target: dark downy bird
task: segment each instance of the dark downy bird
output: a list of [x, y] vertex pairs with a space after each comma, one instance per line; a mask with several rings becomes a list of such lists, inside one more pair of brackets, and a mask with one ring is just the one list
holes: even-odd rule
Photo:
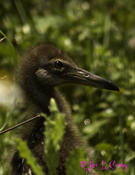
[[[81, 141], [76, 134], [74, 129], [72, 126], [72, 121], [70, 109], [65, 99], [59, 92], [55, 90], [55, 87], [61, 85], [71, 83], [86, 85], [109, 90], [119, 91], [118, 87], [109, 81], [104, 79], [78, 67], [76, 65], [70, 58], [70, 57], [63, 52], [59, 49], [51, 45], [41, 45], [36, 47], [27, 53], [21, 60], [18, 69], [17, 80], [18, 78], [18, 84], [23, 92], [27, 100], [30, 102], [31, 110], [29, 118], [33, 117], [42, 112], [50, 116], [49, 105], [50, 98], [54, 98], [60, 112], [65, 113], [65, 119], [67, 123], [63, 140], [61, 144], [60, 153], [60, 161], [59, 165], [57, 169], [57, 175], [65, 175], [65, 162], [71, 150], [75, 150], [76, 146], [81, 145]], [[44, 119], [45, 118], [41, 117], [24, 126], [22, 136], [21, 136], [27, 143], [28, 147], [31, 151], [33, 155], [36, 159], [38, 163], [42, 168], [46, 175], [48, 175], [48, 170], [46, 166], [44, 155], [44, 137], [43, 133], [44, 129]], [[34, 173], [30, 166], [26, 164], [26, 161], [20, 157], [18, 151], [16, 151], [13, 156], [11, 161], [12, 171], [11, 175], [23, 175], [26, 173], [29, 175], [34, 175]]]

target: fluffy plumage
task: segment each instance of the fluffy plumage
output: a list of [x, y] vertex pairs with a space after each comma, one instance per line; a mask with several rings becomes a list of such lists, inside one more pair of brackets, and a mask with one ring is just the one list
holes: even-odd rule
[[[54, 98], [57, 104], [58, 108], [60, 112], [65, 113], [65, 119], [67, 123], [65, 130], [65, 134], [61, 145], [60, 154], [60, 163], [57, 169], [57, 175], [65, 175], [65, 162], [71, 150], [75, 150], [76, 146], [81, 146], [82, 144], [79, 138], [76, 134], [74, 127], [72, 125], [72, 121], [70, 109], [65, 99], [59, 92], [55, 90], [55, 86], [68, 83], [76, 83], [98, 87], [108, 89], [119, 90], [116, 86], [110, 82], [104, 79], [94, 75], [88, 72], [77, 67], [75, 63], [63, 52], [59, 49], [51, 45], [41, 45], [28, 52], [21, 60], [18, 69], [17, 77], [17, 81], [26, 98], [30, 103], [31, 109], [32, 109], [30, 114], [28, 117], [30, 118], [42, 112], [50, 116], [49, 105], [50, 98]], [[27, 141], [28, 147], [32, 152], [38, 163], [42, 168], [44, 172], [48, 175], [48, 169], [47, 169], [44, 157], [44, 138], [43, 134], [44, 128], [43, 121], [44, 123], [44, 118], [39, 118], [24, 126], [23, 131], [22, 138]], [[30, 166], [26, 164], [25, 160], [19, 156], [18, 151], [16, 151], [13, 156], [11, 161], [12, 171], [11, 175], [23, 175], [26, 173], [29, 175], [34, 175], [34, 174]], [[96, 174], [92, 170], [89, 174]]]

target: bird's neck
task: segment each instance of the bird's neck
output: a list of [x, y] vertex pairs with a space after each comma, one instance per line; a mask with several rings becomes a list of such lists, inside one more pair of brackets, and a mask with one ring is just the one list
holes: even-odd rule
[[70, 117], [71, 115], [70, 107], [69, 106], [64, 96], [58, 91], [57, 92], [54, 88], [53, 96], [54, 95], [53, 97], [55, 100], [58, 108], [61, 113], [65, 113], [66, 115], [66, 117]]
[[34, 84], [30, 83], [30, 80], [28, 84], [27, 82], [27, 87], [25, 83], [25, 85], [23, 89], [24, 93], [25, 91], [26, 98], [29, 98], [32, 103], [40, 110], [37, 111], [41, 112], [46, 113], [44, 114], [50, 115], [49, 107], [50, 103], [50, 99], [53, 98], [55, 99], [57, 106], [60, 112], [65, 113], [68, 117], [70, 114], [70, 109], [63, 95], [57, 90], [53, 87], [43, 86], [45, 87], [43, 87], [36, 83]]
[[[65, 115], [65, 120], [68, 125], [66, 125], [65, 131], [67, 134], [67, 136], [65, 135], [68, 139], [68, 133], [70, 133], [74, 138], [74, 129], [72, 129], [72, 121], [71, 114], [69, 106], [66, 101], [64, 97], [60, 92], [53, 88], [47, 89], [49, 88], [45, 88], [38, 91], [39, 93], [32, 97], [34, 97], [34, 102], [32, 99], [32, 103], [34, 103], [34, 108], [30, 114], [30, 118], [42, 112], [48, 115], [50, 115], [49, 107], [50, 103], [49, 103], [51, 98], [54, 98], [58, 108], [59, 112], [64, 113]], [[23, 138], [27, 140], [29, 148], [34, 148], [37, 144], [42, 142], [44, 139], [44, 133], [43, 135], [44, 127], [44, 119], [45, 118], [41, 117], [36, 119], [29, 125], [29, 123], [25, 129], [27, 131], [23, 134]]]
[[51, 98], [55, 98], [54, 99], [57, 105], [59, 112], [64, 113], [65, 113], [65, 114], [67, 117], [71, 115], [69, 106], [65, 98], [59, 91], [54, 88], [49, 88], [49, 90], [47, 86], [47, 90], [45, 87], [44, 91], [43, 89], [44, 93], [42, 96], [44, 97], [42, 102], [44, 103], [41, 103], [45, 105], [42, 105], [42, 111], [45, 112], [46, 112], [47, 107], [49, 110], [50, 100]]

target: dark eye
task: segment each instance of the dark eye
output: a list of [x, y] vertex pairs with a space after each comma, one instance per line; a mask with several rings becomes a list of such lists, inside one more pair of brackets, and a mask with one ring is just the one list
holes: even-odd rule
[[60, 61], [56, 61], [54, 64], [55, 68], [60, 69], [63, 67], [63, 63]]

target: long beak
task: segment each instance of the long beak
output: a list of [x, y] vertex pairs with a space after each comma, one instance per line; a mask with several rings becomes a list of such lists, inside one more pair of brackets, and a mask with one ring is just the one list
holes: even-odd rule
[[119, 88], [114, 84], [112, 82], [100, 77], [89, 72], [80, 68], [76, 69], [74, 69], [70, 72], [67, 73], [68, 79], [68, 83], [74, 83], [86, 85], [95, 87], [97, 88], [106, 89], [110, 90], [119, 91]]

